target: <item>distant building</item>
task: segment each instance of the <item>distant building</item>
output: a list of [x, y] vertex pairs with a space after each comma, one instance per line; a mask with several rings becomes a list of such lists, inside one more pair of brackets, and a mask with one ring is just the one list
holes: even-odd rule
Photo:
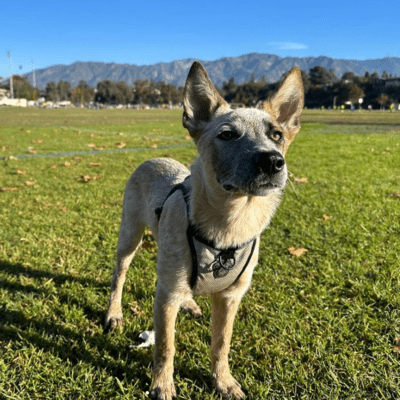
[[0, 100], [2, 100], [4, 98], [10, 98], [10, 92], [6, 89], [4, 89], [0, 88]]
[[1, 99], [0, 100], [0, 106], [3, 105], [10, 106], [23, 107], [27, 107], [27, 100], [22, 98], [23, 99], [12, 99], [5, 97]]

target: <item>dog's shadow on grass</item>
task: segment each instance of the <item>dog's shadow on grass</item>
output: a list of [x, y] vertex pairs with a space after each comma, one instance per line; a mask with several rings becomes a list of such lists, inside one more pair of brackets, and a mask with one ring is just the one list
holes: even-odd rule
[[[152, 351], [137, 351], [121, 344], [119, 335], [102, 335], [102, 324], [105, 312], [101, 305], [95, 305], [72, 293], [62, 286], [68, 282], [93, 287], [102, 292], [107, 293], [109, 285], [97, 280], [85, 277], [79, 277], [63, 273], [59, 274], [41, 270], [19, 264], [13, 264], [0, 259], [0, 273], [10, 278], [0, 279], [0, 288], [8, 300], [0, 301], [0, 336], [3, 342], [25, 342], [37, 348], [55, 355], [73, 365], [82, 362], [89, 363], [97, 368], [111, 370], [112, 374], [120, 379], [137, 380], [144, 382], [149, 381], [149, 372], [142, 368], [134, 368], [134, 364], [142, 365], [149, 365], [152, 360]], [[87, 323], [84, 328], [64, 321], [64, 316], [60, 311], [50, 315], [43, 314], [39, 316], [30, 313], [28, 304], [26, 312], [17, 302], [13, 303], [12, 299], [19, 299], [19, 294], [30, 295], [27, 301], [41, 301], [40, 298], [54, 297], [55, 302], [68, 305], [69, 309], [73, 304], [77, 308], [83, 310], [84, 318], [90, 321], [90, 330]], [[33, 278], [43, 283], [36, 285], [29, 282]], [[52, 288], [45, 284], [48, 282], [54, 283]], [[21, 284], [21, 277], [27, 281]], [[134, 332], [132, 338], [139, 332]]]
[[[34, 268], [20, 264], [11, 264], [4, 260], [0, 260], [0, 273], [4, 272], [9, 275], [11, 279], [7, 281], [1, 281], [1, 287], [6, 289], [11, 293], [15, 293], [20, 292], [26, 294], [32, 293], [34, 298], [43, 295], [54, 293], [47, 285], [51, 282], [59, 289], [67, 283], [78, 283], [84, 287], [94, 287], [98, 290], [102, 290], [106, 293], [109, 286], [102, 282], [92, 278], [80, 277], [65, 273], [54, 273]], [[61, 304], [76, 305], [83, 308], [86, 317], [95, 322], [103, 317], [103, 311], [94, 308], [93, 305], [87, 304], [83, 305], [81, 300], [76, 297], [72, 292], [65, 290], [57, 290], [57, 297]], [[29, 280], [33, 279], [42, 281], [36, 285], [21, 283], [21, 278]]]

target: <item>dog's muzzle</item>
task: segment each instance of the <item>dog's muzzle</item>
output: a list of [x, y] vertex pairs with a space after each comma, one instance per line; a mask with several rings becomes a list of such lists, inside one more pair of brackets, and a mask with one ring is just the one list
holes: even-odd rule
[[253, 161], [257, 169], [262, 172], [272, 177], [272, 175], [276, 174], [282, 171], [285, 165], [285, 161], [283, 157], [279, 152], [275, 151], [266, 151], [257, 153], [253, 157]]

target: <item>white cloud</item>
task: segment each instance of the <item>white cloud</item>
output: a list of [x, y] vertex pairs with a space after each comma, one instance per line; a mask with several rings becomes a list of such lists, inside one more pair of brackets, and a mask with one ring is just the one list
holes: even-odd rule
[[274, 43], [269, 43], [269, 45], [277, 48], [280, 50], [303, 50], [308, 48], [308, 46], [303, 44], [290, 42], [272, 42]]

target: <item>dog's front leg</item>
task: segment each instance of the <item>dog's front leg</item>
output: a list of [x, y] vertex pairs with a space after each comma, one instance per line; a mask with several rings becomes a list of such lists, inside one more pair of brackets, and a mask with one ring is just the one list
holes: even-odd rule
[[228, 356], [232, 334], [234, 320], [242, 296], [228, 296], [222, 292], [212, 295], [212, 330], [211, 353], [211, 362], [214, 384], [218, 392], [224, 396], [230, 398], [239, 399], [243, 399], [245, 396], [238, 383], [233, 377], [230, 372], [228, 360]]
[[165, 400], [170, 400], [177, 395], [173, 381], [173, 361], [175, 349], [174, 344], [174, 333], [176, 317], [182, 302], [173, 294], [164, 292], [159, 281], [157, 286], [154, 310], [155, 344], [154, 355], [154, 380], [152, 390], [150, 394], [150, 399]]

